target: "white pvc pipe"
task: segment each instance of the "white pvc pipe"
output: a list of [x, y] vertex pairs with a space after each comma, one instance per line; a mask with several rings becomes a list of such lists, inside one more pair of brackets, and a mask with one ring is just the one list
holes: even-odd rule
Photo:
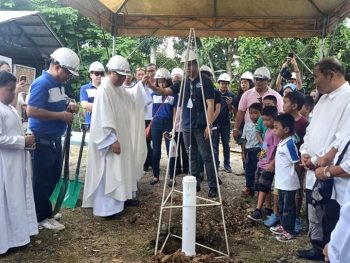
[[195, 252], [196, 232], [196, 178], [193, 176], [185, 176], [183, 179], [183, 207], [182, 230], [182, 252], [184, 252], [186, 256], [193, 256], [197, 253]]

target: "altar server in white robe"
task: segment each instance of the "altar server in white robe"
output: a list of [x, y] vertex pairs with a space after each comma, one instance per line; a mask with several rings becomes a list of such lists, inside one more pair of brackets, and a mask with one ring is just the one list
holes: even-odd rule
[[88, 162], [84, 190], [83, 207], [93, 207], [93, 213], [95, 216], [108, 217], [118, 215], [123, 211], [125, 205], [134, 197], [137, 190], [137, 182], [141, 177], [143, 173], [143, 164], [145, 160], [147, 152], [145, 136], [144, 117], [144, 105], [149, 102], [144, 101], [141, 88], [137, 86], [127, 89], [122, 86], [126, 76], [131, 74], [128, 61], [122, 56], [116, 55], [110, 59], [107, 65], [108, 70], [108, 74], [102, 81], [95, 98], [91, 122], [88, 152]]
[[38, 234], [38, 227], [32, 189], [31, 176], [30, 157], [29, 152], [25, 151], [25, 147], [35, 147], [35, 140], [33, 135], [25, 136], [20, 118], [17, 113], [16, 109], [10, 105], [15, 96], [16, 81], [16, 77], [10, 73], [2, 70], [0, 73], [0, 254], [6, 253], [10, 248], [24, 246], [30, 242], [30, 236]]

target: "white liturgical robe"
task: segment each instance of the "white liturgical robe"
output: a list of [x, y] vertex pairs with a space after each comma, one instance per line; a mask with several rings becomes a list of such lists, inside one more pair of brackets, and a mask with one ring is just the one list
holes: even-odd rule
[[31, 176], [30, 157], [29, 153], [24, 150], [25, 144], [23, 126], [15, 108], [9, 105], [6, 105], [0, 102], [0, 254], [6, 253], [9, 248], [22, 246], [30, 243], [30, 236], [38, 234], [38, 228], [32, 188]]
[[[87, 170], [84, 189], [83, 207], [93, 207], [93, 214], [99, 216], [108, 216], [122, 211], [124, 207], [124, 201], [133, 197], [133, 193], [137, 192], [137, 183], [143, 174], [143, 166], [147, 152], [145, 136], [144, 115], [144, 106], [147, 102], [143, 99], [141, 87], [137, 85], [131, 88], [126, 89], [122, 86], [118, 87], [114, 86], [108, 76], [102, 80], [101, 85], [98, 90], [94, 102], [90, 130]], [[112, 151], [111, 146], [117, 139], [121, 147], [121, 153], [118, 155]]]

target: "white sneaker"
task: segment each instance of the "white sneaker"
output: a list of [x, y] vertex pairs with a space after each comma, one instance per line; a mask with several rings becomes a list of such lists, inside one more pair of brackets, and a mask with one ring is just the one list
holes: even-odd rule
[[55, 214], [53, 218], [54, 218], [54, 219], [59, 221], [62, 217], [62, 214], [60, 213], [56, 213], [58, 214]]
[[40, 222], [39, 223], [39, 227], [45, 228], [51, 230], [59, 231], [65, 229], [65, 226], [56, 221], [54, 218], [49, 218], [44, 220]]

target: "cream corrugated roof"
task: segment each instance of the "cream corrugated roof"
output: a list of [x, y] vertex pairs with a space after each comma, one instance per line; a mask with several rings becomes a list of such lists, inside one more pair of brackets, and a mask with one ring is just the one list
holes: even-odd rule
[[226, 37], [249, 36], [280, 37], [306, 37], [322, 35], [324, 25], [327, 33], [333, 30], [337, 24], [350, 14], [350, 0], [344, 0], [83, 0], [59, 0], [62, 4], [79, 9], [82, 14], [90, 18], [107, 31], [111, 32], [115, 31], [117, 36], [144, 36], [148, 35], [161, 36], [187, 36], [190, 28], [195, 28], [197, 36], [219, 36]]

